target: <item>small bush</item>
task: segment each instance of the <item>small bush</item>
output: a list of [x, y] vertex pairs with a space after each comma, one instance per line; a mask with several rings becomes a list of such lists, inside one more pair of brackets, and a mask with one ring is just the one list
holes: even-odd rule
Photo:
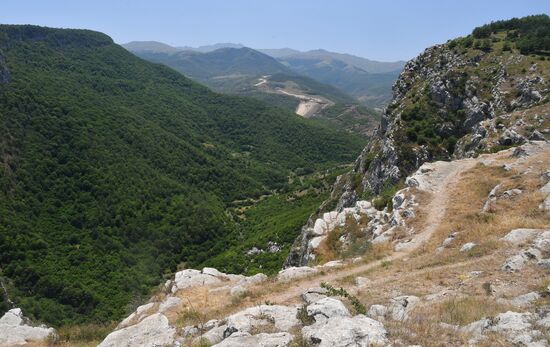
[[315, 322], [314, 318], [308, 315], [307, 310], [307, 305], [305, 304], [301, 306], [303, 307], [298, 308], [296, 318], [301, 321], [301, 323], [305, 326], [311, 325]]
[[328, 283], [322, 282], [320, 287], [326, 290], [329, 296], [337, 296], [342, 297], [348, 299], [353, 307], [357, 314], [366, 314], [367, 311], [365, 306], [360, 302], [358, 298], [350, 294], [343, 288], [336, 289]]

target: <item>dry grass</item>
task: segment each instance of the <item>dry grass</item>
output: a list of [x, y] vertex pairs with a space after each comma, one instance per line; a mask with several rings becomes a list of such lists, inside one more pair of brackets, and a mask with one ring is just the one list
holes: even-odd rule
[[407, 321], [403, 322], [394, 322], [390, 321], [385, 324], [392, 339], [400, 339], [405, 345], [412, 344], [426, 346], [461, 346], [466, 345], [469, 338], [467, 334], [460, 333], [455, 330], [444, 327], [439, 323], [444, 323], [463, 326], [486, 317], [492, 317], [500, 313], [509, 310], [508, 306], [498, 304], [494, 299], [484, 296], [466, 296], [462, 297], [452, 297], [440, 302], [423, 304], [423, 305], [414, 309]]
[[[500, 247], [498, 239], [511, 230], [517, 228], [542, 228], [550, 225], [550, 218], [538, 208], [543, 196], [538, 191], [540, 183], [536, 168], [532, 174], [517, 175], [512, 172], [506, 172], [502, 168], [493, 166], [488, 167], [480, 164], [464, 174], [460, 182], [452, 189], [450, 207], [440, 227], [429, 242], [427, 248], [434, 251], [448, 235], [454, 232], [459, 232], [451, 247], [446, 252], [451, 252], [456, 256], [474, 257], [490, 253]], [[488, 194], [497, 184], [501, 184], [501, 191], [516, 188], [522, 189], [523, 193], [510, 199], [499, 198], [492, 213], [482, 213], [481, 210], [487, 198]], [[464, 254], [457, 254], [457, 248], [467, 242], [474, 242], [480, 246]]]
[[[542, 196], [538, 191], [541, 185], [540, 174], [550, 163], [547, 152], [526, 160], [519, 169], [530, 167], [529, 173], [507, 172], [501, 169], [502, 161], [497, 161], [489, 166], [479, 165], [461, 175], [459, 182], [452, 189], [446, 215], [426, 246], [413, 252], [408, 258], [396, 260], [391, 266], [371, 269], [363, 274], [373, 281], [357, 295], [364, 304], [386, 304], [390, 298], [400, 295], [424, 295], [448, 291], [453, 298], [415, 310], [412, 320], [405, 323], [389, 322], [385, 323], [393, 338], [412, 344], [419, 344], [423, 346], [458, 346], [467, 345], [468, 336], [463, 336], [452, 330], [441, 328], [440, 322], [463, 325], [487, 316], [493, 316], [510, 308], [503, 305], [498, 305], [493, 297], [488, 295], [488, 288], [494, 289], [499, 297], [511, 297], [533, 291], [540, 291], [548, 284], [548, 274], [535, 267], [527, 267], [520, 273], [504, 273], [499, 270], [505, 258], [518, 250], [498, 240], [513, 228], [547, 228], [550, 224], [550, 218], [538, 209]], [[490, 190], [499, 182], [504, 190], [519, 188], [523, 193], [510, 199], [499, 199], [492, 213], [480, 213]], [[449, 234], [456, 231], [460, 232], [449, 248], [439, 253], [435, 251]], [[499, 336], [488, 336], [481, 346], [507, 346]], [[459, 253], [460, 247], [467, 242], [474, 242], [479, 245], [469, 252]], [[419, 230], [423, 228], [422, 220], [415, 218], [415, 229]], [[546, 299], [538, 301], [535, 305], [548, 307]], [[481, 275], [469, 275], [472, 270], [481, 271]], [[430, 197], [424, 197], [423, 205]]]
[[463, 326], [483, 318], [492, 317], [500, 313], [505, 312], [511, 308], [509, 306], [497, 303], [493, 298], [486, 296], [468, 296], [464, 297], [453, 297], [422, 308], [417, 314], [421, 314], [430, 317], [436, 321], [450, 324]]

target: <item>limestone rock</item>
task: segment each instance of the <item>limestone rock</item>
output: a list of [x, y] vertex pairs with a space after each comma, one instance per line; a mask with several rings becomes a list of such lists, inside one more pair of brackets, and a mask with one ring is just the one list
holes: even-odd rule
[[340, 260], [333, 260], [335, 261], [330, 261], [322, 265], [321, 267], [327, 267], [327, 268], [343, 266], [344, 264], [344, 262]]
[[168, 310], [179, 305], [180, 304], [182, 300], [180, 298], [171, 296], [168, 296], [160, 303], [159, 308], [159, 312], [163, 313]]
[[315, 287], [317, 288], [311, 288], [307, 290], [303, 293], [302, 292], [301, 297], [307, 304], [311, 304], [317, 301], [327, 297], [327, 290], [323, 288], [319, 287]]
[[204, 274], [197, 270], [191, 269], [188, 269], [177, 272], [175, 275], [174, 283], [172, 289], [172, 293], [175, 293], [176, 291], [196, 286], [213, 285], [222, 283], [222, 280], [219, 278], [209, 274]]
[[460, 248], [460, 252], [466, 252], [471, 250], [475, 247], [478, 246], [474, 243], [470, 242], [465, 244]]
[[511, 300], [510, 301], [511, 304], [518, 307], [524, 307], [528, 306], [540, 298], [539, 294], [535, 292], [532, 292], [522, 295], [516, 297]]
[[204, 269], [203, 267], [202, 273], [208, 275], [216, 277], [225, 277], [226, 275], [227, 274], [223, 273], [216, 269], [215, 268], [205, 267]]
[[348, 310], [341, 301], [333, 298], [328, 297], [319, 300], [307, 306], [307, 310], [308, 316], [313, 317], [316, 322], [321, 322], [333, 317], [350, 317], [351, 315]]
[[408, 319], [408, 315], [413, 308], [417, 305], [420, 300], [417, 296], [401, 296], [399, 297], [393, 298], [390, 302], [389, 310], [391, 318], [395, 320], [402, 321]]
[[117, 329], [120, 329], [131, 325], [142, 320], [146, 315], [146, 313], [154, 307], [154, 303], [148, 303], [138, 307], [135, 311], [123, 320], [118, 324]]
[[56, 332], [53, 328], [49, 328], [44, 326], [37, 327], [31, 326], [26, 324], [26, 320], [20, 308], [14, 308], [5, 313], [0, 320], [0, 347], [7, 347], [27, 345], [28, 342], [40, 342], [46, 339], [50, 336], [55, 336]]
[[330, 318], [325, 321], [313, 324], [302, 329], [302, 334], [311, 345], [318, 347], [342, 347], [357, 346], [366, 347], [375, 345], [378, 346], [389, 346], [389, 341], [387, 337], [387, 333], [383, 325], [379, 322], [363, 315], [359, 315], [354, 317], [336, 317]]
[[506, 272], [515, 272], [519, 271], [524, 268], [524, 266], [528, 263], [529, 259], [529, 258], [522, 253], [521, 253], [511, 257], [506, 260], [501, 269]]
[[550, 253], [550, 230], [545, 230], [537, 236], [534, 241], [533, 246], [537, 249], [546, 254]]
[[371, 281], [371, 280], [365, 277], [360, 277], [360, 276], [355, 278], [355, 283], [357, 287], [362, 288], [366, 287]]
[[24, 323], [24, 319], [22, 311], [20, 308], [15, 308], [6, 312], [0, 319], [0, 324], [11, 325], [23, 325]]
[[292, 267], [284, 269], [278, 272], [277, 279], [281, 281], [288, 281], [309, 276], [314, 274], [318, 272], [318, 270], [310, 267], [305, 266], [301, 267]]
[[519, 313], [508, 311], [509, 312], [499, 314], [495, 318], [492, 326], [488, 330], [505, 336], [509, 342], [516, 344], [528, 344], [537, 341], [541, 335], [540, 331], [534, 330], [531, 322], [534, 318], [533, 314], [529, 313]]
[[490, 212], [496, 202], [497, 198], [497, 193], [501, 186], [502, 185], [498, 184], [491, 190], [484, 205], [482, 209], [482, 212]]
[[386, 306], [378, 304], [374, 304], [376, 305], [371, 305], [367, 313], [367, 316], [377, 320], [383, 320], [388, 312], [388, 308]]
[[501, 239], [512, 244], [518, 245], [532, 240], [537, 234], [537, 233], [542, 230], [536, 229], [513, 229], [506, 235]]
[[156, 313], [144, 319], [140, 322], [134, 325], [112, 332], [100, 343], [98, 347], [118, 347], [122, 346], [133, 347], [155, 347], [167, 345], [173, 345], [176, 331], [174, 327], [170, 326], [167, 317], [160, 313]]
[[251, 335], [247, 333], [235, 333], [230, 336], [219, 343], [212, 346], [213, 347], [285, 347], [289, 346], [293, 339], [292, 335], [286, 332], [282, 332], [280, 333], [262, 333], [255, 335]]
[[237, 286], [232, 287], [230, 291], [230, 295], [233, 296], [241, 296], [245, 294], [246, 293], [246, 289], [245, 287], [241, 285], [237, 285]]
[[541, 267], [546, 270], [550, 270], [550, 258], [548, 259], [542, 259], [538, 261], [537, 265]]
[[259, 273], [252, 276], [246, 277], [241, 278], [238, 282], [238, 285], [245, 286], [247, 286], [255, 284], [260, 283], [268, 279], [268, 276], [262, 273]]
[[217, 322], [215, 326], [205, 333], [203, 337], [213, 344], [219, 343], [236, 333], [250, 333], [255, 329], [267, 328], [274, 329], [279, 332], [287, 332], [299, 325], [300, 321], [296, 318], [297, 314], [297, 308], [277, 305], [260, 305], [243, 310], [228, 317], [224, 320]]
[[508, 146], [520, 144], [524, 142], [525, 142], [525, 138], [519, 134], [515, 131], [510, 129], [506, 129], [499, 139], [499, 144], [504, 146]]

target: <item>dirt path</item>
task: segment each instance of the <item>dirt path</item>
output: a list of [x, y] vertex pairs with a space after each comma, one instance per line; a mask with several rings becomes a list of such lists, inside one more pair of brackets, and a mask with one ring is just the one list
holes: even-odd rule
[[[381, 266], [383, 262], [394, 261], [405, 257], [429, 240], [430, 238], [440, 225], [441, 220], [444, 218], [449, 197], [450, 187], [456, 183], [459, 179], [460, 174], [472, 168], [478, 161], [474, 159], [466, 159], [449, 162], [438, 162], [430, 164], [433, 169], [429, 176], [426, 189], [432, 196], [431, 200], [423, 211], [428, 216], [423, 231], [415, 235], [412, 240], [395, 252], [383, 259], [365, 264], [343, 268], [324, 275], [302, 280], [298, 280], [288, 283], [288, 289], [283, 292], [275, 293], [268, 298], [270, 301], [282, 304], [288, 304], [297, 300], [302, 292], [307, 288], [319, 286], [321, 282], [334, 282], [350, 276], [357, 276], [374, 268]], [[456, 263], [448, 266], [461, 266], [461, 263]]]

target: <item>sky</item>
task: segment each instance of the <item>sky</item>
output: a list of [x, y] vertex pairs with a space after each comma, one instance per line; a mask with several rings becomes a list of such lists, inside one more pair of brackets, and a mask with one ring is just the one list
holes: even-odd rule
[[444, 43], [449, 39], [468, 34], [474, 27], [496, 20], [542, 13], [550, 14], [550, 0], [331, 0], [159, 0], [153, 1], [131, 0], [2, 0], [0, 15], [0, 24], [33, 24], [54, 27], [91, 29], [106, 33], [118, 43], [151, 40], [160, 41], [176, 46], [197, 46], [223, 42], [240, 43], [253, 48], [277, 48], [288, 47], [300, 50], [323, 49], [343, 53], [347, 53], [382, 61], [408, 60], [433, 44]]

